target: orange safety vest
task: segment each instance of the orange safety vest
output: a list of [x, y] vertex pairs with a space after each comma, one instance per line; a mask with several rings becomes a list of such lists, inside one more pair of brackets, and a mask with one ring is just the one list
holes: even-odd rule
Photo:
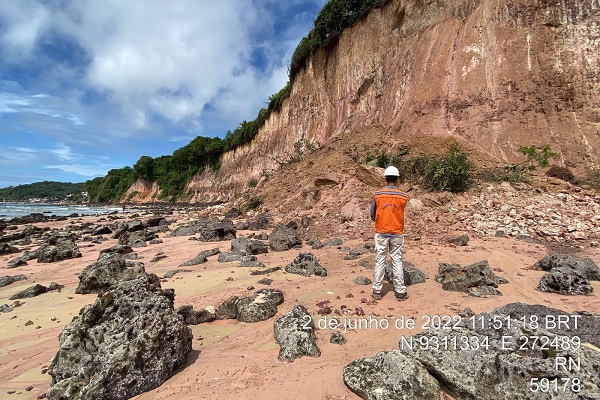
[[404, 211], [408, 198], [407, 194], [395, 188], [384, 187], [374, 193], [375, 209], [375, 229], [377, 233], [398, 234], [403, 234], [404, 222]]

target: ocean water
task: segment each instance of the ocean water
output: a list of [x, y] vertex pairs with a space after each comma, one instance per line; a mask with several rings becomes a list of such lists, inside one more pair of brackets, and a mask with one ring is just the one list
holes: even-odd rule
[[79, 215], [102, 214], [106, 214], [115, 211], [120, 211], [123, 209], [119, 207], [90, 207], [83, 205], [64, 205], [17, 203], [0, 203], [0, 220], [10, 220], [11, 218], [23, 216], [33, 213], [42, 213], [48, 216], [52, 215], [59, 216], [67, 216], [77, 212]]

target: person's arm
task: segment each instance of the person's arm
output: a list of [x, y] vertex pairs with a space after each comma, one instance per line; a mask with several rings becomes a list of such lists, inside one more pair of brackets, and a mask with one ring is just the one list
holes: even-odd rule
[[376, 213], [376, 205], [375, 200], [373, 197], [371, 201], [370, 212], [370, 218], [373, 220], [371, 221], [375, 221]]

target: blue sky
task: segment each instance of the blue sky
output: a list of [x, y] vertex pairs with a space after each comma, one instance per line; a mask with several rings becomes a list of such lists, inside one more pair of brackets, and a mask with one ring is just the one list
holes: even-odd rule
[[197, 136], [221, 137], [243, 120], [254, 119], [259, 109], [266, 106], [269, 96], [279, 91], [286, 83], [289, 60], [300, 39], [308, 33], [317, 14], [327, 0], [134, 0], [1, 0], [0, 5], [0, 187], [43, 181], [82, 182], [105, 174], [110, 169], [131, 166], [143, 155], [154, 157], [171, 154]]

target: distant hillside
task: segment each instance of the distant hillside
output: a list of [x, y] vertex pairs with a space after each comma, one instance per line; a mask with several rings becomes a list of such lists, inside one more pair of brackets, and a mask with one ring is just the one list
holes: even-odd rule
[[76, 201], [81, 200], [82, 196], [81, 192], [84, 190], [84, 183], [76, 183], [58, 182], [45, 181], [36, 183], [7, 187], [0, 190], [0, 200], [9, 201], [23, 201], [35, 198], [60, 201], [65, 200], [71, 200]]

